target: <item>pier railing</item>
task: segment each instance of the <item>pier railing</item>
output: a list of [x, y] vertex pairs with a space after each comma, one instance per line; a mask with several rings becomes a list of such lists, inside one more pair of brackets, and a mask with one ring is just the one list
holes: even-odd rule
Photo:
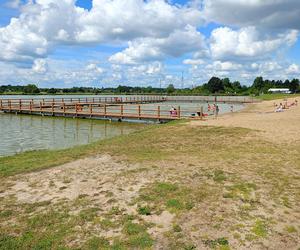
[[169, 105], [159, 104], [159, 105], [154, 102], [162, 102], [163, 99], [152, 98], [147, 100], [143, 98], [138, 100], [134, 97], [131, 99], [126, 99], [120, 100], [110, 99], [106, 102], [101, 102], [101, 98], [96, 100], [91, 98], [89, 99], [76, 99], [72, 98], [68, 99], [42, 99], [38, 100], [34, 99], [30, 99], [24, 100], [20, 99], [16, 100], [0, 100], [0, 110], [6, 112], [15, 113], [32, 114], [54, 116], [76, 117], [87, 118], [119, 119], [160, 120], [174, 120], [188, 118], [199, 119], [203, 119], [203, 107], [195, 108], [181, 108], [181, 106], [172, 107]]

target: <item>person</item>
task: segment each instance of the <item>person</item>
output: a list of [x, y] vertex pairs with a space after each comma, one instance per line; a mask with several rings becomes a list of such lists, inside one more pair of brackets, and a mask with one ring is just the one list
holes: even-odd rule
[[275, 112], [283, 112], [283, 106], [281, 102], [279, 106], [279, 108], [278, 106], [275, 110]]
[[217, 118], [219, 111], [219, 106], [217, 105], [215, 105], [215, 117]]
[[230, 111], [233, 112], [233, 108], [234, 108], [232, 104], [230, 107]]
[[172, 106], [172, 108], [170, 110], [170, 116], [177, 116], [177, 109]]
[[296, 98], [295, 100], [295, 106], [299, 105], [298, 104], [298, 100]]
[[215, 115], [216, 109], [216, 104], [213, 104], [212, 110], [214, 115]]
[[210, 112], [211, 108], [210, 104], [208, 102], [208, 106], [207, 111]]

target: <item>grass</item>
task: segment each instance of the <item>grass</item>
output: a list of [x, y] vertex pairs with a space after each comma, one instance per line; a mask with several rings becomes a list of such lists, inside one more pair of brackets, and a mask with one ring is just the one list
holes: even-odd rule
[[[288, 235], [289, 239], [297, 240], [297, 228], [291, 226], [294, 222], [282, 212], [287, 210], [291, 216], [297, 208], [299, 180], [292, 173], [298, 171], [300, 162], [298, 146], [292, 152], [289, 147], [281, 147], [254, 137], [250, 130], [238, 128], [204, 127], [190, 127], [184, 123], [173, 122], [162, 126], [150, 126], [141, 131], [84, 146], [58, 151], [41, 151], [29, 152], [12, 157], [0, 158], [1, 194], [8, 189], [13, 190], [6, 179], [22, 180], [23, 176], [6, 177], [47, 168], [80, 158], [100, 154], [108, 153], [121, 163], [125, 161], [130, 166], [116, 176], [117, 180], [123, 179], [122, 185], [113, 190], [107, 190], [103, 195], [104, 199], [81, 194], [74, 200], [65, 200], [55, 204], [49, 201], [29, 204], [19, 203], [16, 196], [0, 197], [0, 249], [151, 249], [155, 245], [164, 243], [164, 249], [199, 249], [206, 247], [220, 249], [239, 248], [243, 244], [259, 244], [270, 237], [281, 239], [269, 221], [269, 216], [284, 229], [282, 233]], [[117, 197], [123, 197], [123, 191], [132, 189], [136, 184], [139, 188], [134, 197], [128, 197], [127, 211]], [[148, 222], [152, 217], [159, 218], [167, 214], [172, 218], [167, 231], [158, 224]], [[76, 179], [71, 176], [63, 180], [66, 190]], [[158, 238], [154, 237], [151, 231], [161, 230]], [[115, 199], [113, 203], [103, 203], [108, 198]], [[108, 173], [99, 173], [104, 180], [108, 177]], [[268, 220], [260, 219], [267, 214]], [[38, 189], [39, 185], [35, 185], [32, 190]], [[88, 177], [84, 177], [88, 185]], [[140, 184], [140, 180], [147, 181]]]
[[261, 219], [257, 220], [256, 221], [252, 228], [252, 231], [256, 236], [264, 238], [265, 237], [268, 235], [268, 227], [266, 221], [260, 220]]
[[257, 99], [264, 100], [271, 100], [284, 99], [288, 98], [299, 97], [300, 95], [300, 94], [282, 94], [278, 93], [276, 94], [265, 94], [258, 96], [254, 97]]

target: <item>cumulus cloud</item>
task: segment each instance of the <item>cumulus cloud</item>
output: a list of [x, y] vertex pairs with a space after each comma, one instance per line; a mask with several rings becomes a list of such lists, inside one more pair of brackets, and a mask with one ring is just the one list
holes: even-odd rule
[[211, 42], [210, 46], [212, 55], [212, 57], [216, 59], [229, 60], [233, 58], [246, 59], [255, 59], [259, 58], [264, 57], [269, 53], [273, 52], [282, 46], [291, 46], [297, 41], [298, 31], [294, 30], [289, 31], [275, 35], [274, 37], [266, 36], [257, 31], [256, 27], [246, 27], [239, 30], [234, 30], [228, 27], [221, 27], [214, 29], [211, 35]]
[[5, 27], [0, 28], [0, 60], [9, 61], [32, 61], [36, 58], [42, 57], [46, 57], [51, 49], [56, 45], [61, 44], [78, 44], [93, 43], [98, 44], [127, 42], [128, 40], [153, 38], [166, 39], [175, 30], [179, 30], [183, 29], [188, 25], [195, 27], [201, 22], [200, 11], [194, 8], [183, 6], [172, 5], [163, 0], [152, 0], [148, 1], [138, 0], [93, 0], [93, 5], [91, 10], [86, 10], [75, 5], [75, 0], [37, 0], [31, 1], [21, 8], [21, 15], [17, 18], [12, 18], [10, 24]]
[[96, 65], [98, 64], [92, 63], [91, 63], [87, 65], [86, 68], [87, 71], [92, 72], [98, 74], [102, 74], [104, 71], [104, 69], [98, 66]]
[[204, 64], [204, 60], [200, 59], [185, 59], [183, 62], [183, 64], [190, 65], [195, 65]]
[[113, 63], [128, 64], [134, 64], [146, 61], [152, 61], [159, 60], [165, 57], [178, 57], [190, 52], [202, 49], [205, 44], [205, 39], [201, 33], [197, 31], [195, 27], [189, 25], [183, 30], [176, 30], [169, 35], [168, 37], [164, 38], [141, 38], [129, 43], [129, 47], [124, 50], [113, 55], [108, 60]]
[[242, 65], [240, 64], [235, 63], [228, 61], [223, 62], [219, 61], [216, 61], [211, 64], [206, 66], [207, 69], [211, 69], [219, 71], [229, 71], [238, 70], [242, 68]]
[[35, 59], [32, 67], [33, 72], [38, 73], [45, 73], [47, 70], [47, 64], [46, 60], [42, 59]]
[[300, 66], [296, 64], [292, 64], [286, 69], [286, 73], [289, 75], [291, 75], [300, 74]]
[[253, 26], [269, 29], [300, 29], [300, 24], [299, 20], [300, 12], [300, 0], [225, 0], [203, 0], [203, 14], [208, 22], [213, 21], [222, 24], [242, 27]]

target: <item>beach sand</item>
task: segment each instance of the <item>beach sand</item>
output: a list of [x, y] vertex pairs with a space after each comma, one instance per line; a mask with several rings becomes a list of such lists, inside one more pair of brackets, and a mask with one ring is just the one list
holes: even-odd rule
[[210, 126], [240, 127], [256, 130], [267, 140], [277, 143], [285, 143], [292, 144], [300, 141], [300, 102], [300, 97], [296, 98], [289, 98], [287, 103], [291, 103], [298, 99], [298, 106], [293, 106], [281, 112], [275, 113], [274, 103], [286, 103], [282, 100], [268, 101], [264, 101], [260, 103], [252, 104], [248, 105], [244, 110], [238, 112], [228, 113], [220, 116], [216, 119], [212, 118], [212, 117], [205, 121], [192, 121], [191, 126], [205, 125]]

